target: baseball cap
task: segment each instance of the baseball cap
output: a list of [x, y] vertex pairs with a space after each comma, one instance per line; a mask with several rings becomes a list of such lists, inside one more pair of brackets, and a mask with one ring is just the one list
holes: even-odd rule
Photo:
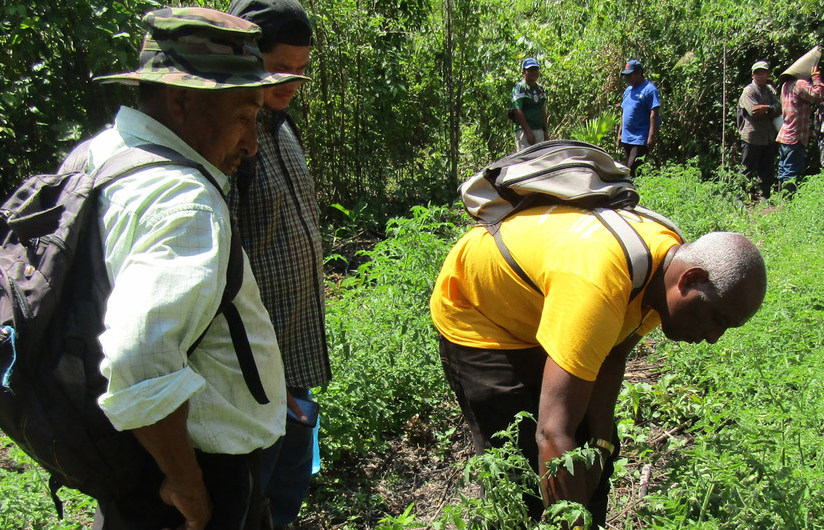
[[95, 77], [102, 83], [118, 83], [134, 85], [144, 82], [163, 84], [193, 89], [255, 88], [308, 79], [301, 75], [266, 72], [257, 42], [261, 32], [257, 25], [226, 13], [208, 8], [192, 7], [178, 8], [164, 8], [148, 12], [143, 18], [143, 23], [147, 30], [140, 54], [138, 69], [132, 72]]
[[629, 59], [626, 63], [624, 69], [621, 73], [623, 75], [627, 75], [637, 71], [642, 71], [643, 69], [641, 62], [637, 59]]
[[229, 7], [227, 12], [258, 25], [262, 31], [260, 47], [265, 50], [278, 43], [296, 46], [310, 46], [312, 42], [312, 27], [307, 14], [301, 4], [296, 0], [233, 0]]
[[751, 70], [753, 73], [757, 70], [763, 69], [764, 70], [769, 70], [769, 64], [765, 61], [756, 61], [752, 66]]
[[522, 63], [522, 69], [526, 69], [534, 67], [539, 67], [539, 64], [537, 60], [533, 57], [527, 57]]

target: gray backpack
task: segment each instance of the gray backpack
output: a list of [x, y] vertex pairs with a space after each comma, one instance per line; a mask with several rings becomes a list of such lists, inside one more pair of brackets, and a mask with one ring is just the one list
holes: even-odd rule
[[674, 223], [662, 215], [638, 205], [639, 196], [629, 176], [629, 169], [613, 160], [603, 149], [587, 143], [573, 140], [553, 140], [539, 143], [500, 159], [465, 181], [458, 189], [467, 212], [490, 231], [507, 263], [534, 291], [542, 292], [516, 261], [502, 240], [499, 229], [501, 223], [514, 213], [539, 204], [567, 204], [590, 210], [617, 239], [624, 251], [632, 284], [631, 300], [645, 287], [652, 273], [652, 257], [646, 244], [631, 224], [615, 210], [623, 209], [653, 220], [671, 229], [684, 241], [684, 237]]
[[[143, 168], [170, 164], [197, 168], [211, 181], [209, 173], [200, 165], [165, 147], [150, 144], [132, 148], [111, 158], [92, 176], [77, 168], [83, 168], [88, 144], [79, 145], [63, 166], [69, 172], [34, 176], [23, 182], [0, 207], [0, 429], [51, 474], [49, 484], [59, 516], [62, 510], [56, 491], [64, 484], [97, 498], [118, 498], [122, 487], [157, 465], [129, 431], [116, 431], [96, 402], [108, 383], [98, 370], [103, 355], [97, 338], [102, 331], [105, 303], [110, 291], [96, 221], [97, 191], [111, 181]], [[225, 315], [243, 376], [249, 389], [259, 403], [268, 403], [241, 319], [232, 302], [242, 282], [243, 260], [239, 237], [233, 234], [226, 284], [219, 312]], [[188, 350], [192, 353], [205, 333]]]

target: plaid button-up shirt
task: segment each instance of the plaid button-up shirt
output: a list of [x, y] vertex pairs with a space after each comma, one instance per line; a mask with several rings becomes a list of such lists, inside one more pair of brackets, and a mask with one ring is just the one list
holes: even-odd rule
[[259, 154], [239, 170], [230, 193], [230, 203], [265, 306], [274, 325], [283, 360], [287, 386], [307, 388], [323, 385], [332, 378], [325, 332], [325, 309], [322, 244], [319, 228], [319, 207], [316, 199], [314, 182], [309, 174], [304, 153], [297, 136], [285, 112], [275, 113], [263, 110], [258, 120]]
[[[776, 132], [771, 120], [781, 112], [775, 88], [768, 83], [764, 88], [760, 88], [753, 82], [745, 87], [739, 100], [738, 106], [746, 111], [740, 133], [742, 140], [748, 144], [761, 146], [772, 144], [775, 139]], [[765, 115], [757, 118], [752, 115], [755, 105], [770, 105], [769, 112]]]
[[775, 140], [779, 143], [790, 145], [800, 143], [807, 146], [810, 136], [810, 118], [812, 105], [821, 102], [824, 97], [824, 86], [819, 75], [815, 75], [812, 83], [802, 79], [798, 79], [785, 82], [782, 87], [781, 94], [783, 117], [784, 123]]

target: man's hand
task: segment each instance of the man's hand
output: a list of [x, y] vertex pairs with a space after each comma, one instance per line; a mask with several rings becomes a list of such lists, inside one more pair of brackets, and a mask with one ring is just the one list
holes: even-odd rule
[[543, 376], [536, 435], [538, 450], [542, 495], [547, 506], [561, 500], [568, 500], [587, 505], [590, 497], [588, 473], [580, 462], [575, 464], [576, 473], [572, 474], [562, 469], [556, 477], [549, 477], [546, 463], [577, 447], [575, 432], [583, 420], [591, 398], [593, 382], [585, 381], [568, 373], [556, 363], [552, 358], [548, 356]]
[[162, 501], [178, 509], [185, 518], [182, 530], [203, 530], [211, 517], [212, 511], [209, 495], [203, 480], [203, 475], [187, 430], [188, 402], [184, 402], [179, 408], [164, 418], [153, 424], [132, 430], [132, 432], [143, 447], [151, 454], [165, 478], [158, 493]]
[[657, 142], [657, 138], [659, 127], [659, 116], [660, 108], [656, 107], [650, 110], [650, 129], [648, 135], [647, 141], [647, 145], [648, 151], [652, 151], [653, 148]]
[[534, 133], [531, 128], [526, 128], [528, 129], [524, 129], [525, 135], [527, 140], [530, 145], [534, 145], [536, 141]]
[[759, 118], [765, 116], [769, 113], [770, 109], [770, 105], [755, 105], [752, 109], [752, 116], [755, 118]]
[[292, 411], [301, 423], [308, 424], [308, 417], [295, 399], [287, 389], [287, 405], [288, 409]]
[[197, 476], [187, 480], [175, 481], [167, 477], [163, 482], [160, 489], [160, 496], [165, 503], [176, 508], [185, 518], [185, 522], [178, 530], [203, 530], [211, 517], [212, 509], [209, 495], [201, 476]]

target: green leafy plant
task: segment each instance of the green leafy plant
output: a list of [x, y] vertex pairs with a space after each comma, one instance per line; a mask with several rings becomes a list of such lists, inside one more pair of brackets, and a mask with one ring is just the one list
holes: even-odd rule
[[398, 433], [406, 422], [417, 414], [426, 417], [449, 395], [440, 367], [434, 331], [426, 309], [438, 270], [450, 244], [464, 228], [464, 217], [456, 211], [445, 207], [413, 207], [410, 218], [393, 218], [386, 225], [387, 238], [365, 253], [370, 260], [359, 267], [357, 273], [342, 282], [338, 296], [328, 304], [327, 331], [332, 352], [335, 377], [329, 385], [315, 392], [325, 412], [321, 431], [327, 442], [324, 446], [326, 460], [335, 460], [348, 451], [361, 453]]
[[613, 112], [605, 112], [599, 117], [588, 120], [583, 124], [575, 127], [570, 131], [570, 137], [574, 139], [590, 143], [594, 145], [601, 145], [606, 135], [612, 131], [616, 127], [619, 122], [619, 116]]

